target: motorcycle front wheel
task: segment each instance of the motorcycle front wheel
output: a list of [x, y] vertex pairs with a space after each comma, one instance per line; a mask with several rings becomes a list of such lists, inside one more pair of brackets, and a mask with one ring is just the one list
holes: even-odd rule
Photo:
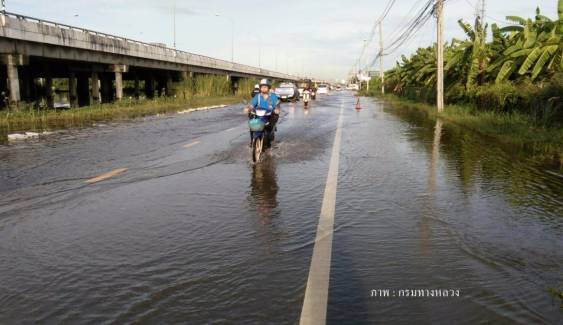
[[264, 137], [262, 136], [252, 140], [252, 158], [254, 163], [256, 163], [260, 161], [261, 153], [262, 155], [263, 145], [263, 141]]

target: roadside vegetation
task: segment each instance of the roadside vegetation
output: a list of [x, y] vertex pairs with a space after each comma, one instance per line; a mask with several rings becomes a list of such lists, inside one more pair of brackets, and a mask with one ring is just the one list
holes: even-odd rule
[[156, 97], [152, 99], [127, 97], [118, 102], [65, 109], [54, 109], [36, 108], [32, 105], [22, 105], [17, 109], [8, 109], [0, 110], [0, 140], [10, 133], [26, 131], [41, 131], [72, 127], [88, 126], [98, 122], [117, 120], [169, 113], [205, 106], [240, 103], [250, 94], [255, 81], [250, 79], [242, 79], [238, 80], [236, 89], [232, 89], [231, 82], [224, 76], [196, 76], [185, 81], [172, 84], [171, 96]]
[[[446, 111], [441, 114], [444, 118], [508, 142], [513, 142], [562, 157], [563, 148], [563, 0], [558, 0], [558, 18], [554, 19], [544, 16], [538, 8], [532, 18], [509, 16], [505, 19], [513, 24], [501, 27], [493, 23], [491, 27], [492, 37], [487, 38], [488, 26], [478, 18], [471, 25], [462, 20], [457, 21], [467, 36], [464, 40], [454, 39], [445, 46], [444, 73]], [[436, 98], [436, 44], [430, 47], [420, 48], [410, 57], [403, 56], [393, 69], [387, 71], [384, 85], [386, 92], [394, 95], [394, 102], [435, 104]], [[369, 93], [363, 88], [361, 93], [365, 95], [378, 96], [381, 83], [380, 78], [373, 78], [370, 83]], [[427, 104], [418, 107], [431, 108]]]

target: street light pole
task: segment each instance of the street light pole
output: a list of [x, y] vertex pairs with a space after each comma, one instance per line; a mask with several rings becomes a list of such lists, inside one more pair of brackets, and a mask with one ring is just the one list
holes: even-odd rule
[[258, 50], [258, 59], [259, 67], [261, 70], [261, 38], [262, 37], [258, 36], [259, 43]]
[[234, 20], [232, 18], [228, 18], [231, 20], [232, 27], [231, 32], [231, 62], [234, 63], [234, 28], [235, 30]]
[[176, 48], [176, 0], [174, 0], [173, 3], [173, 46], [175, 50]]
[[[226, 16], [222, 16], [224, 17], [230, 21], [232, 26], [231, 31], [231, 62], [234, 63], [234, 35], [235, 23], [233, 18]], [[217, 17], [222, 17], [221, 14], [217, 13], [214, 15]]]

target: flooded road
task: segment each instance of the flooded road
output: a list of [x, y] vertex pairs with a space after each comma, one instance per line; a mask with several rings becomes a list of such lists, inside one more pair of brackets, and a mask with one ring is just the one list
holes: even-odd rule
[[563, 322], [561, 302], [552, 292], [563, 290], [563, 174], [559, 168], [532, 160], [516, 149], [503, 148], [468, 131], [426, 118], [420, 112], [392, 107], [364, 98], [362, 111], [354, 111], [355, 98], [346, 93], [319, 98], [307, 112], [299, 104], [284, 104], [274, 148], [259, 165], [251, 166], [246, 123], [240, 105], [221, 109], [157, 117], [67, 131], [42, 139], [0, 147], [0, 324], [77, 323], [298, 324], [303, 305], [321, 210], [340, 112], [343, 111], [337, 180], [326, 313], [327, 324], [417, 323], [537, 323], [554, 324]]

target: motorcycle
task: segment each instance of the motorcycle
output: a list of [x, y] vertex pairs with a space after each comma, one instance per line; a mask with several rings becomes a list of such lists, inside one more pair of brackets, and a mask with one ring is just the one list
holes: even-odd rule
[[265, 151], [266, 147], [264, 142], [266, 141], [266, 144], [273, 142], [274, 130], [269, 130], [268, 126], [270, 124], [269, 120], [272, 113], [267, 111], [263, 109], [258, 108], [249, 112], [251, 117], [248, 123], [251, 134], [252, 159], [255, 164], [260, 161], [261, 154]]
[[311, 92], [308, 90], [304, 90], [303, 93], [303, 98], [304, 108], [308, 108], [308, 104], [311, 96]]
[[312, 100], [316, 100], [316, 88], [312, 88], [311, 91], [311, 98]]

